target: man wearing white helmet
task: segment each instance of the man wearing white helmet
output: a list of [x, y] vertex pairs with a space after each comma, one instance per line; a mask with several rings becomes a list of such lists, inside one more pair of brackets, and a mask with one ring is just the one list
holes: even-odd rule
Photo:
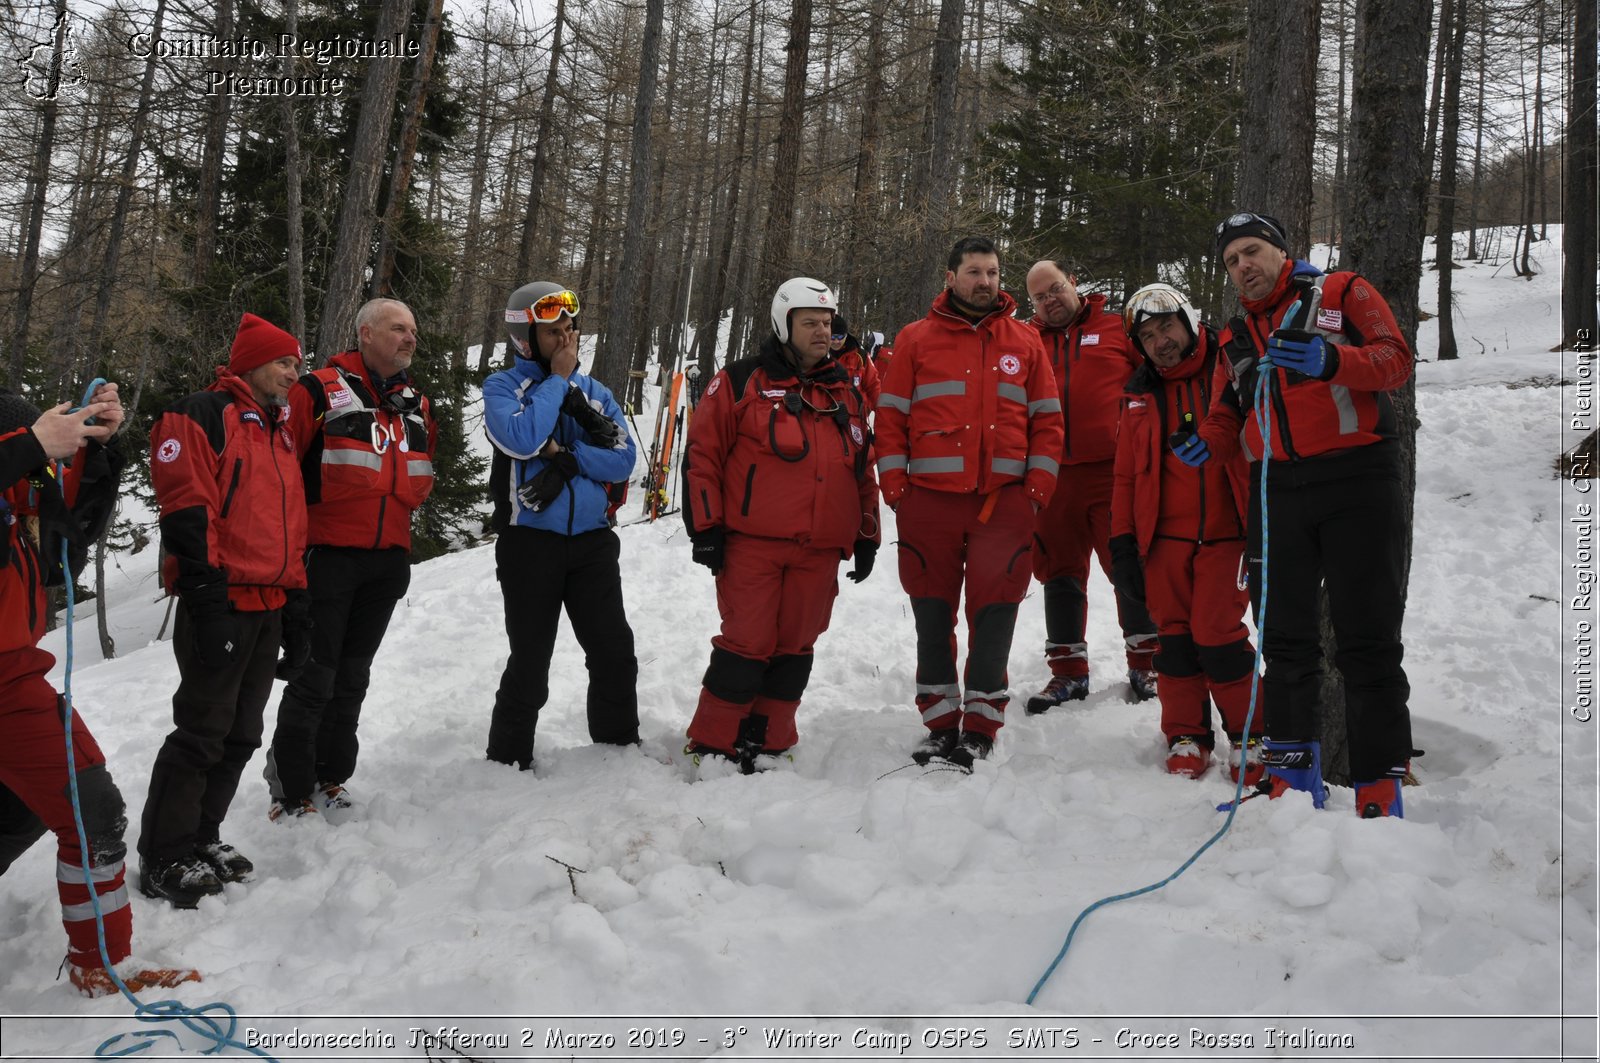
[[871, 441], [864, 398], [829, 349], [837, 302], [827, 285], [799, 276], [780, 285], [770, 307], [773, 330], [754, 356], [731, 363], [708, 383], [689, 430], [684, 464], [684, 516], [693, 545], [693, 560], [715, 573], [721, 623], [688, 734], [688, 749], [703, 772], [715, 766], [753, 773], [797, 742], [796, 713], [810, 674], [815, 641], [829, 624], [841, 560], [856, 559], [848, 578], [859, 583], [871, 573], [879, 542], [877, 485], [870, 459]]
[[1126, 385], [1116, 451], [1110, 530], [1113, 579], [1121, 595], [1147, 608], [1158, 629], [1159, 649], [1154, 658], [1168, 773], [1198, 778], [1209, 767], [1214, 743], [1208, 700], [1217, 706], [1234, 749], [1229, 771], [1236, 782], [1243, 762], [1246, 785], [1256, 785], [1263, 771], [1256, 737], [1262, 732], [1264, 714], [1258, 711], [1248, 742], [1244, 735], [1255, 655], [1242, 619], [1249, 599], [1239, 575], [1245, 543], [1246, 468], [1242, 455], [1191, 469], [1170, 451], [1167, 440], [1192, 433], [1209, 412], [1220, 349], [1216, 334], [1182, 293], [1167, 284], [1153, 284], [1136, 291], [1123, 308], [1126, 333], [1144, 361]]
[[638, 742], [637, 671], [633, 634], [626, 618], [619, 567], [620, 540], [609, 524], [610, 485], [629, 479], [637, 450], [624, 426], [623, 413], [607, 388], [579, 370], [577, 318], [581, 308], [577, 294], [552, 281], [535, 281], [511, 293], [505, 311], [511, 366], [488, 377], [483, 387], [485, 430], [494, 449], [489, 482], [496, 542], [496, 573], [502, 590], [510, 654], [496, 694], [486, 752], [487, 760], [532, 769], [536, 723], [549, 695], [549, 670], [563, 607], [583, 652], [589, 677], [586, 704], [588, 729], [593, 742], [622, 745]]

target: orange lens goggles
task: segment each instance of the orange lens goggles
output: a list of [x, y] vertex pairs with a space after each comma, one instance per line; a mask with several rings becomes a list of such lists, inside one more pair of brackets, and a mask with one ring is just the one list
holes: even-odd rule
[[551, 323], [558, 321], [563, 314], [573, 318], [577, 317], [581, 309], [578, 296], [570, 290], [563, 290], [542, 297], [524, 310], [506, 310], [506, 318], [508, 322]]

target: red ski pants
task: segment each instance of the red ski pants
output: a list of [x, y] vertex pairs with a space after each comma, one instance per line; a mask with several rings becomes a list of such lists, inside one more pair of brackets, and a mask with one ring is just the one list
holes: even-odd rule
[[[1009, 698], [1007, 666], [1018, 605], [1025, 594], [1030, 580], [1033, 521], [1032, 504], [1021, 483], [1002, 486], [991, 500], [987, 495], [950, 493], [914, 486], [905, 494], [897, 509], [900, 580], [911, 601], [917, 636], [917, 708], [930, 731], [958, 727], [993, 738], [1003, 724]], [[969, 653], [961, 685], [957, 684], [955, 619], [964, 591]]]
[[[1086, 637], [1087, 619], [1087, 592], [1091, 556], [1095, 556], [1109, 581], [1112, 572], [1109, 548], [1114, 462], [1061, 465], [1051, 502], [1035, 519], [1034, 575], [1042, 585], [1046, 622], [1046, 658], [1053, 675], [1084, 676], [1089, 674]], [[1116, 600], [1119, 624], [1124, 637], [1126, 663], [1130, 669], [1150, 670], [1156, 628], [1144, 606], [1117, 593]]]
[[[56, 884], [73, 965], [101, 968], [94, 915], [70, 797], [62, 699], [43, 677], [54, 662], [49, 654], [31, 648], [0, 655], [0, 875], [47, 829], [57, 837]], [[79, 715], [72, 714], [72, 737], [80, 806], [90, 849], [89, 872], [104, 920], [107, 951], [114, 964], [130, 954], [132, 919], [125, 882], [124, 803], [106, 768], [104, 756]]]
[[[1208, 699], [1215, 702], [1229, 736], [1243, 735], [1249, 703], [1254, 654], [1243, 619], [1250, 598], [1241, 578], [1242, 539], [1202, 544], [1157, 537], [1144, 560], [1146, 597], [1150, 613], [1158, 625], [1160, 649], [1155, 658], [1163, 732], [1169, 742], [1186, 735], [1209, 747], [1213, 744]], [[1264, 713], [1259, 707], [1250, 733], [1258, 735], [1263, 731]]]
[[721, 633], [712, 639], [713, 649], [688, 737], [691, 742], [735, 754], [752, 747], [774, 752], [789, 749], [797, 740], [796, 713], [811, 671], [815, 640], [827, 628], [838, 589], [839, 550], [815, 548], [787, 540], [764, 539], [735, 533], [727, 536], [723, 566], [716, 579], [717, 601], [722, 620]]

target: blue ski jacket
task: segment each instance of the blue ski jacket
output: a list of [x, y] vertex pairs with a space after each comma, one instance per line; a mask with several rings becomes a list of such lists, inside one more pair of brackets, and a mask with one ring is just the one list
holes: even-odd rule
[[[488, 376], [483, 386], [485, 432], [494, 448], [489, 487], [494, 508], [493, 526], [498, 530], [514, 525], [573, 535], [608, 527], [606, 483], [627, 481], [634, 470], [637, 450], [620, 407], [607, 387], [576, 370], [569, 381], [548, 371], [539, 361], [517, 358], [511, 367]], [[557, 499], [540, 511], [527, 510], [518, 499], [517, 490], [544, 469], [546, 461], [536, 456], [551, 438], [575, 457], [579, 471]], [[588, 401], [622, 428], [622, 442], [612, 448], [599, 447], [561, 408], [569, 386], [578, 388]]]

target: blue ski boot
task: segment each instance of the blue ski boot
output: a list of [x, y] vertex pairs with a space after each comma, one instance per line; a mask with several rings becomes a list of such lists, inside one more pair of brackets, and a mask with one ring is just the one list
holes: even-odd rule
[[1279, 740], [1268, 737], [1263, 742], [1262, 760], [1267, 772], [1266, 784], [1269, 788], [1269, 797], [1276, 798], [1291, 789], [1311, 793], [1315, 809], [1321, 809], [1325, 806], [1326, 795], [1320, 759], [1320, 742]]

